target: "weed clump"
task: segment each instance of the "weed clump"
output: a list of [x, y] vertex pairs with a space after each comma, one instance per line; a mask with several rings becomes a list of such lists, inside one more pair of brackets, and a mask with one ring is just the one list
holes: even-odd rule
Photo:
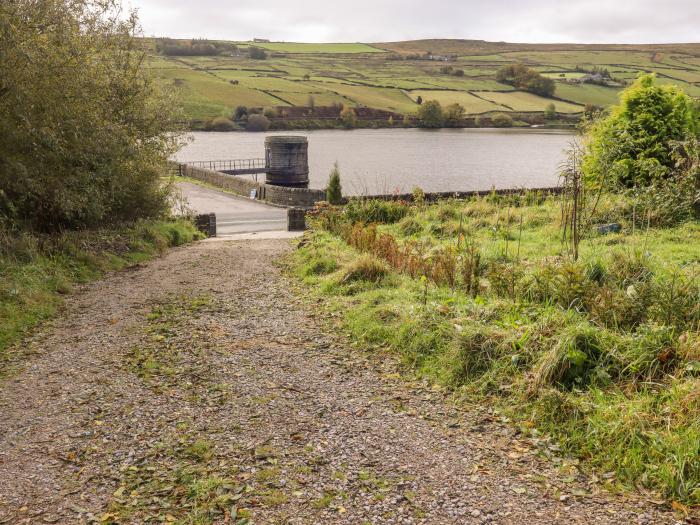
[[346, 206], [344, 210], [345, 219], [351, 223], [375, 223], [392, 224], [398, 222], [409, 213], [409, 207], [407, 203], [403, 201], [388, 201], [373, 199], [352, 199]]
[[301, 273], [305, 276], [322, 275], [334, 272], [337, 268], [337, 260], [328, 256], [320, 256], [322, 257], [315, 258], [302, 267]]
[[487, 325], [475, 323], [462, 327], [461, 331], [456, 333], [452, 344], [449, 349], [441, 358], [441, 367], [444, 371], [444, 376], [447, 383], [454, 386], [459, 386], [482, 375], [492, 367], [494, 362], [500, 358], [509, 349], [504, 344], [506, 339], [502, 331], [495, 327], [491, 327]]
[[532, 389], [536, 391], [544, 386], [558, 386], [568, 389], [584, 386], [591, 382], [593, 372], [600, 360], [605, 348], [604, 336], [602, 331], [584, 322], [579, 322], [572, 325], [566, 326], [562, 332], [558, 334], [556, 340], [550, 349], [544, 352], [533, 370]]
[[398, 224], [399, 230], [403, 236], [407, 237], [415, 235], [421, 233], [423, 230], [423, 226], [419, 221], [414, 218], [409, 216], [402, 219]]
[[387, 265], [371, 255], [366, 254], [359, 257], [347, 267], [341, 279], [341, 283], [351, 283], [359, 281], [363, 281], [371, 283], [379, 283], [389, 272]]

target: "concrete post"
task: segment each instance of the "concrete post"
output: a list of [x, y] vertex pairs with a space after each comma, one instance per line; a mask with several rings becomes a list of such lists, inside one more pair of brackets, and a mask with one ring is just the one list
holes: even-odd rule
[[303, 231], [306, 229], [305, 220], [305, 210], [301, 208], [289, 208], [287, 211], [287, 227], [288, 231]]
[[197, 228], [204, 233], [209, 237], [216, 237], [217, 232], [216, 229], [216, 216], [214, 212], [209, 214], [197, 215], [195, 219], [195, 224]]

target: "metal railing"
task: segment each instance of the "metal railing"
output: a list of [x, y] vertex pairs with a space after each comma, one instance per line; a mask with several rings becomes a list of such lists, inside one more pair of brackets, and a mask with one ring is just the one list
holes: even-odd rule
[[251, 159], [239, 159], [219, 160], [186, 162], [185, 164], [200, 168], [209, 169], [215, 171], [227, 171], [253, 169], [261, 169], [266, 167], [266, 163], [264, 158], [255, 158]]

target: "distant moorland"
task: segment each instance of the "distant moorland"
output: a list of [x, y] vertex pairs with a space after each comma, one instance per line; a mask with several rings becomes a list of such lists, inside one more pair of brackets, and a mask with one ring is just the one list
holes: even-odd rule
[[[694, 97], [700, 97], [700, 44], [633, 45], [517, 44], [462, 40], [426, 40], [373, 44], [354, 43], [334, 44], [148, 39], [149, 58], [146, 65], [160, 81], [173, 87], [180, 96], [190, 125], [197, 129], [218, 116], [233, 119], [236, 107], [261, 108], [273, 122], [301, 120], [300, 127], [312, 120], [337, 118], [337, 114], [317, 110], [324, 107], [364, 108], [368, 119], [400, 124], [395, 119], [416, 115], [420, 101], [437, 100], [444, 106], [457, 103], [463, 107], [466, 115], [488, 117], [498, 113], [510, 114], [516, 119], [541, 114], [552, 102], [559, 118], [574, 117], [595, 106], [606, 106], [615, 102], [619, 91], [641, 72], [655, 72], [661, 83], [675, 83]], [[520, 64], [554, 81], [555, 88], [552, 96], [544, 96], [498, 80], [499, 69], [512, 64]]]

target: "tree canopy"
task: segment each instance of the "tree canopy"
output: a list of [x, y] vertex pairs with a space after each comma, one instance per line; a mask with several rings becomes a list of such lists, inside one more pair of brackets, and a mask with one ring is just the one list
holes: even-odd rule
[[515, 65], [504, 66], [498, 70], [496, 77], [497, 81], [511, 85], [519, 89], [522, 89], [542, 96], [549, 97], [554, 94], [556, 87], [554, 80], [541, 75], [535, 70], [529, 68], [521, 64], [513, 64]]
[[167, 194], [160, 180], [168, 158], [178, 145], [179, 116], [171, 99], [160, 91], [143, 69], [144, 53], [135, 37], [139, 28], [134, 14], [124, 17], [117, 0], [19, 0], [0, 3], [0, 137], [0, 221], [45, 230], [61, 228], [90, 226], [163, 214], [167, 209]]
[[158, 53], [168, 56], [215, 56], [223, 54], [231, 54], [237, 52], [237, 46], [232, 43], [208, 40], [204, 39], [178, 40], [167, 38], [158, 38], [155, 43], [156, 49]]
[[639, 77], [634, 84], [621, 93], [619, 105], [613, 107], [607, 115], [589, 125], [586, 134], [584, 171], [588, 179], [619, 187], [645, 187], [670, 176], [681, 160], [683, 145], [698, 139], [700, 130], [700, 114], [697, 103], [679, 88], [672, 85], [658, 85], [653, 74], [647, 74]]
[[418, 110], [417, 116], [422, 127], [433, 128], [439, 128], [443, 126], [444, 122], [444, 117], [442, 108], [440, 103], [435, 100], [428, 100], [423, 103]]
[[443, 111], [444, 119], [447, 124], [451, 126], [456, 126], [461, 125], [463, 121], [466, 113], [465, 108], [458, 103], [453, 103], [446, 106]]

